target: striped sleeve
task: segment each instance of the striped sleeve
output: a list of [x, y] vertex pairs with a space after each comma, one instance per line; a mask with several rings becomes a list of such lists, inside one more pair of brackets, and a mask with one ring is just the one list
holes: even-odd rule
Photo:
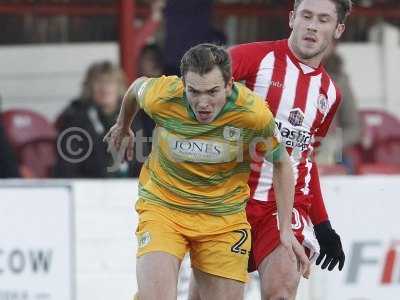
[[280, 160], [282, 152], [284, 148], [283, 144], [281, 142], [281, 138], [279, 130], [276, 125], [275, 121], [271, 112], [268, 108], [267, 110], [266, 119], [267, 119], [265, 128], [263, 130], [262, 137], [262, 141], [259, 143], [257, 143], [257, 152], [263, 152], [265, 157], [269, 162], [272, 162]]
[[252, 81], [256, 75], [257, 75], [260, 63], [265, 56], [268, 51], [271, 51], [271, 42], [256, 42], [254, 43], [240, 44], [232, 47], [228, 50], [230, 54], [232, 62], [232, 74], [235, 81]]
[[334, 101], [329, 110], [315, 134], [317, 136], [321, 138], [325, 137], [331, 125], [341, 101], [341, 93], [338, 87], [334, 85], [332, 81], [332, 85], [334, 92]]
[[155, 114], [159, 114], [161, 112], [159, 103], [164, 99], [167, 99], [175, 96], [179, 92], [179, 88], [181, 84], [181, 80], [176, 76], [163, 76], [158, 78], [150, 78], [145, 81], [139, 89], [138, 94], [138, 101], [139, 105], [149, 116], [154, 117]]

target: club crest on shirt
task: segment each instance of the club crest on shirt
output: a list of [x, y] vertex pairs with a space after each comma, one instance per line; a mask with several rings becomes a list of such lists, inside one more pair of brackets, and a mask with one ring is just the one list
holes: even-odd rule
[[138, 248], [142, 248], [149, 244], [151, 240], [151, 238], [150, 233], [146, 231], [147, 232], [145, 232], [140, 236], [138, 236]]
[[294, 126], [300, 126], [303, 124], [304, 118], [304, 114], [301, 110], [300, 108], [296, 108], [290, 111], [288, 120], [290, 124], [291, 124]]
[[328, 101], [327, 97], [323, 94], [320, 94], [318, 98], [317, 107], [319, 111], [323, 114], [325, 114], [327, 112], [328, 108]]
[[226, 140], [231, 141], [237, 141], [240, 139], [241, 133], [241, 129], [229, 126], [225, 126], [223, 130], [223, 136]]

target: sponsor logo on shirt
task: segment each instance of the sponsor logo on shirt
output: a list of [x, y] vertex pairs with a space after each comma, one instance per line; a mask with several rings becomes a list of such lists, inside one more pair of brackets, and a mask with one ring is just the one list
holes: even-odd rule
[[271, 80], [269, 83], [269, 85], [274, 87], [277, 88], [282, 89], [284, 88], [284, 84], [282, 82], [276, 81]]
[[282, 139], [282, 144], [283, 144], [287, 147], [294, 148], [298, 149], [301, 152], [307, 150], [311, 141], [311, 134], [308, 132], [303, 130], [299, 130], [293, 129], [290, 125], [289, 127], [285, 127], [283, 123], [279, 121], [276, 121], [277, 126], [280, 132]]
[[232, 161], [237, 157], [238, 148], [234, 146], [229, 144], [216, 141], [203, 140], [199, 139], [184, 139], [170, 138], [169, 141], [169, 147], [171, 151], [173, 158], [178, 161], [186, 161], [202, 163], [222, 163]]

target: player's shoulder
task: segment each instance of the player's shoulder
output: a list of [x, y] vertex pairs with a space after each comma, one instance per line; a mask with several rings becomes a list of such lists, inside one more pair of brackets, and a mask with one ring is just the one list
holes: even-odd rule
[[173, 108], [183, 110], [186, 106], [183, 99], [184, 89], [182, 80], [176, 76], [162, 76], [157, 78], [148, 78], [143, 82], [138, 92], [140, 107], [144, 109], [146, 113], [154, 118], [157, 116], [169, 116], [174, 113]]
[[148, 78], [145, 83], [147, 86], [146, 88], [147, 92], [152, 92], [156, 93], [160, 96], [167, 98], [170, 97], [182, 96], [184, 88], [183, 86], [183, 82], [181, 78], [177, 76], [167, 76], [163, 75], [163, 76], [156, 78]]
[[341, 90], [334, 78], [328, 73], [324, 67], [322, 67], [322, 76], [324, 76], [327, 78], [328, 82], [328, 90], [326, 91], [327, 93], [328, 98], [331, 98], [331, 100], [340, 102], [342, 99], [342, 95]]
[[242, 84], [235, 82], [235, 86], [238, 94], [237, 103], [236, 103], [239, 109], [240, 118], [245, 127], [251, 128], [255, 130], [259, 130], [264, 128], [266, 123], [268, 123], [273, 116], [269, 109], [267, 104], [264, 99], [254, 92]]
[[275, 41], [261, 41], [239, 44], [235, 45], [229, 48], [229, 52], [233, 55], [237, 53], [245, 53], [249, 55], [265, 55], [271, 52], [282, 51], [285, 49], [285, 40], [277, 40]]

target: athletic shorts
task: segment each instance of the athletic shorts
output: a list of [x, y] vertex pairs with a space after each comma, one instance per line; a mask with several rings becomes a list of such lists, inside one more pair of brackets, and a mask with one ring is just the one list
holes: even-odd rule
[[198, 213], [188, 213], [175, 210], [159, 205], [150, 203], [139, 199], [136, 205], [136, 209], [139, 215], [139, 223], [136, 232], [138, 243], [138, 249], [137, 256], [141, 256], [154, 251], [166, 252], [182, 260], [185, 254], [189, 251], [192, 266], [200, 271], [218, 276], [243, 282], [247, 282], [247, 273], [248, 259], [251, 247], [250, 226], [246, 219], [246, 212], [242, 212], [230, 215], [220, 216]]
[[[263, 260], [266, 257], [275, 250], [280, 243], [280, 237], [278, 227], [276, 203], [270, 202], [265, 202], [252, 199], [247, 203], [246, 211], [248, 220], [251, 225], [252, 243], [252, 248], [249, 260], [248, 272], [252, 272], [256, 270]], [[319, 245], [313, 230], [313, 226], [309, 217], [307, 208], [304, 206], [295, 204], [293, 208], [292, 219], [292, 228], [297, 239], [303, 245], [310, 260], [315, 260], [319, 252]]]

